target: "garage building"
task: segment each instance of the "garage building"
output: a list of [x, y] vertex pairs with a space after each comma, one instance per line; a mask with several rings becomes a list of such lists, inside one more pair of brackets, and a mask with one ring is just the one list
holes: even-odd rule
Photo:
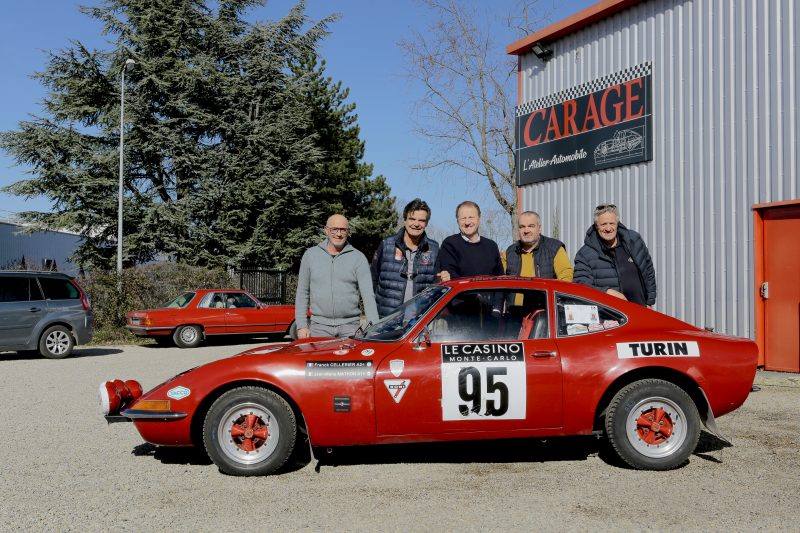
[[761, 350], [761, 364], [770, 369], [800, 372], [800, 192], [798, 188], [798, 94], [800, 5], [794, 0], [605, 0], [506, 47], [519, 61], [516, 142], [518, 197], [520, 209], [541, 213], [544, 233], [564, 240], [572, 259], [582, 244], [596, 205], [611, 202], [619, 206], [622, 223], [642, 234], [654, 260], [658, 283], [657, 309], [693, 324], [720, 332], [756, 339]]

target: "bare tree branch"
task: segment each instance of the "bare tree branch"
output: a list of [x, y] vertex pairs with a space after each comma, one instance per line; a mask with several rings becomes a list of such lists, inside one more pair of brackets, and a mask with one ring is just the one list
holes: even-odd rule
[[[399, 43], [406, 55], [408, 77], [420, 83], [424, 89], [423, 95], [416, 103], [418, 126], [415, 133], [428, 141], [431, 151], [429, 159], [412, 167], [424, 171], [443, 168], [457, 168], [485, 179], [499, 205], [513, 220], [516, 215], [516, 191], [514, 179], [514, 127], [517, 62], [505, 54], [502, 45], [493, 41], [496, 30], [474, 6], [458, 0], [422, 0], [433, 15], [427, 31], [414, 33], [412, 38]], [[513, 13], [500, 22], [520, 37], [527, 35], [547, 19], [536, 10], [538, 0], [520, 0]]]

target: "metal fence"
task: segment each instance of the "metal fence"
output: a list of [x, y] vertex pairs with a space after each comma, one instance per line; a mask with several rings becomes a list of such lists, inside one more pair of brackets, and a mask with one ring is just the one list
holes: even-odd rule
[[234, 272], [239, 276], [239, 286], [258, 298], [262, 302], [270, 304], [282, 304], [286, 303], [287, 286], [287, 271], [279, 269], [251, 268], [243, 268]]

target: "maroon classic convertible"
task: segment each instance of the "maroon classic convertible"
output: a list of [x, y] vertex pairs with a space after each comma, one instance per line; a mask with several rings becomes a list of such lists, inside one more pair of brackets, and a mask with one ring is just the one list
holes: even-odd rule
[[348, 339], [312, 339], [258, 348], [181, 373], [143, 394], [137, 381], [109, 381], [100, 385], [101, 408], [109, 421], [133, 421], [144, 439], [159, 446], [202, 446], [222, 472], [235, 475], [272, 474], [284, 464], [296, 446], [329, 447], [389, 443], [583, 435], [603, 435], [620, 458], [635, 469], [666, 470], [685, 464], [695, 449], [702, 427], [723, 439], [715, 419], [740, 407], [751, 390], [757, 365], [757, 348], [753, 341], [711, 333], [665, 315], [581, 285], [551, 280], [500, 277], [455, 280], [429, 288], [404, 304], [399, 310]]

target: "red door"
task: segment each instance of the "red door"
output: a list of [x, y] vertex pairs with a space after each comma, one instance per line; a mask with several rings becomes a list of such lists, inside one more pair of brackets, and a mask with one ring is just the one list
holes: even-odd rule
[[[561, 360], [550, 331], [545, 291], [521, 291], [511, 294], [506, 291], [466, 291], [456, 296], [428, 325], [432, 338], [431, 344], [418, 346], [411, 340], [379, 362], [375, 374], [375, 401], [378, 435], [384, 437], [405, 435], [464, 434], [479, 432], [498, 432], [500, 437], [508, 437], [519, 431], [528, 432], [562, 427], [562, 393]], [[524, 306], [518, 306], [517, 312], [499, 314], [491, 312], [515, 294], [525, 293]], [[542, 327], [521, 327], [540, 308], [541, 314], [537, 320]]]
[[762, 292], [764, 299], [765, 349], [765, 369], [770, 370], [800, 372], [800, 206], [790, 206], [769, 208], [764, 211], [764, 278], [766, 285]]

